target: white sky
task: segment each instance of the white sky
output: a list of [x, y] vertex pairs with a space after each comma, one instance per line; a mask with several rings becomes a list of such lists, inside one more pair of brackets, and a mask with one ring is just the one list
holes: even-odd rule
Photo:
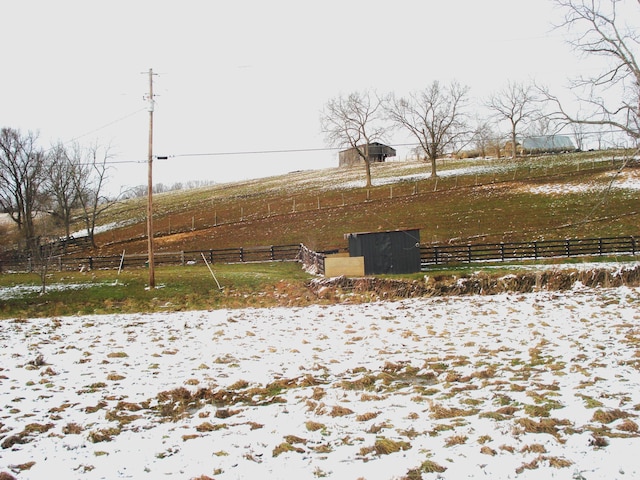
[[[560, 88], [587, 67], [566, 45], [563, 32], [551, 30], [561, 16], [550, 0], [400, 0], [392, 2], [351, 0], [312, 2], [276, 0], [154, 2], [150, 1], [24, 0], [3, 3], [3, 27], [0, 31], [3, 67], [0, 91], [0, 126], [39, 131], [43, 147], [57, 140], [110, 143], [118, 161], [137, 161], [141, 163], [118, 164], [111, 174], [112, 186], [147, 184], [148, 105], [142, 98], [148, 91], [148, 68], [155, 71], [154, 154], [178, 157], [154, 163], [154, 183], [199, 180], [228, 181], [296, 170], [337, 166], [336, 151], [277, 155], [179, 156], [183, 154], [326, 148], [319, 121], [321, 108], [332, 97], [366, 89], [402, 95], [424, 88], [436, 79], [445, 82], [453, 79], [471, 87], [470, 96], [480, 100], [510, 81], [533, 79]], [[398, 135], [388, 143], [402, 143], [408, 138]]]

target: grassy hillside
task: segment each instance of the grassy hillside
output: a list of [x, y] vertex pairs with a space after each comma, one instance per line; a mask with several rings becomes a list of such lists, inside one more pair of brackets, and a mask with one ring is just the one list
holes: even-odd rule
[[[496, 160], [444, 160], [439, 163], [439, 178], [430, 178], [428, 166], [421, 162], [394, 162], [373, 165], [373, 188], [364, 188], [364, 168], [356, 168], [293, 172], [283, 176], [211, 186], [196, 190], [171, 192], [154, 196], [154, 225], [157, 251], [167, 251], [303, 243], [317, 250], [345, 247], [344, 233], [419, 227], [423, 243], [501, 241], [579, 237], [634, 235], [638, 233], [638, 205], [639, 168], [634, 162], [618, 174], [624, 152], [583, 152], [585, 153]], [[146, 197], [121, 203], [101, 219], [109, 228], [96, 236], [100, 254], [146, 251]]]

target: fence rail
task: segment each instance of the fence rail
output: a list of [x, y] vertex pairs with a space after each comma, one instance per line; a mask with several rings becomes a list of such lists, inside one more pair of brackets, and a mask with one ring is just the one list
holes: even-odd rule
[[[289, 245], [267, 246], [261, 247], [197, 250], [174, 252], [154, 252], [154, 265], [188, 265], [202, 263], [202, 253], [210, 263], [234, 263], [280, 261], [291, 261], [298, 260], [301, 247], [298, 243]], [[50, 267], [60, 270], [95, 269], [106, 269], [143, 267], [147, 266], [148, 254], [129, 254], [123, 253], [123, 255], [97, 256], [68, 256], [58, 255], [48, 259]], [[0, 271], [33, 271], [38, 267], [29, 256], [16, 256], [0, 259]]]
[[421, 246], [421, 264], [423, 268], [433, 265], [480, 262], [485, 261], [500, 261], [524, 259], [535, 259], [555, 257], [596, 256], [618, 254], [636, 255], [638, 251], [638, 240], [632, 236], [620, 237], [575, 239], [563, 239], [543, 241], [496, 243]]

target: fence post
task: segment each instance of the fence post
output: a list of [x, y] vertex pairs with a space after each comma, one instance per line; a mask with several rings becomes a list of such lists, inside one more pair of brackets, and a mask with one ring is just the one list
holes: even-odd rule
[[209, 251], [210, 263], [214, 263], [213, 258], [213, 249], [210, 249]]
[[603, 255], [603, 245], [602, 238], [598, 238], [598, 249], [599, 255]]
[[270, 247], [270, 257], [271, 261], [274, 261], [275, 259], [274, 247], [272, 244]]
[[632, 236], [631, 239], [632, 251], [632, 253], [635, 257], [636, 253], [636, 244], [635, 237]]
[[500, 249], [501, 259], [504, 263], [505, 259], [505, 249], [504, 244], [502, 241], [500, 244]]
[[185, 267], [185, 255], [184, 251], [181, 251], [181, 266]]
[[468, 257], [468, 262], [471, 263], [472, 261], [472, 249], [471, 244], [469, 244], [467, 245]]
[[89, 259], [89, 269], [92, 270], [93, 270], [93, 257], [90, 256]]
[[571, 255], [570, 245], [570, 241], [569, 239], [565, 239], [565, 249], [567, 257], [570, 257]]
[[435, 265], [438, 265], [439, 263], [438, 252], [438, 248], [437, 246], [433, 248], [434, 253], [434, 257]]
[[239, 250], [240, 256], [240, 262], [244, 262], [244, 248], [242, 247], [241, 246]]

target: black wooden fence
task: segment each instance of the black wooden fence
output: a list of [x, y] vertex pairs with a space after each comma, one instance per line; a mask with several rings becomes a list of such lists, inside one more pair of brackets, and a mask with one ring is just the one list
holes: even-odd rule
[[439, 265], [488, 261], [499, 261], [537, 259], [555, 257], [597, 256], [625, 254], [632, 255], [638, 254], [638, 240], [632, 236], [620, 237], [575, 239], [567, 239], [521, 242], [445, 245], [421, 246], [421, 263], [423, 268], [433, 265]]
[[[268, 246], [261, 247], [196, 250], [175, 252], [154, 252], [154, 265], [187, 265], [203, 263], [203, 254], [209, 263], [234, 263], [280, 261], [298, 261], [301, 248], [299, 244]], [[96, 269], [109, 269], [143, 267], [148, 265], [148, 254], [128, 254], [124, 251], [122, 255], [96, 256], [55, 256], [47, 260], [51, 268], [61, 270]], [[13, 256], [0, 259], [0, 271], [33, 271], [38, 267], [29, 256]]]
[[[541, 241], [421, 246], [421, 269], [426, 270], [431, 266], [479, 262], [502, 261], [584, 256], [637, 255], [639, 247], [637, 239], [633, 236], [617, 237], [550, 240]], [[234, 263], [280, 261], [301, 261], [308, 270], [314, 273], [324, 274], [324, 260], [329, 252], [315, 252], [301, 244], [243, 248], [213, 249], [172, 252], [155, 252], [154, 263], [158, 265], [189, 265], [203, 262], [203, 255], [209, 263]], [[123, 251], [123, 255], [99, 256], [79, 256], [59, 255], [49, 259], [49, 267], [60, 270], [95, 269], [109, 269], [143, 267], [147, 265], [148, 256], [144, 254], [127, 254]], [[34, 271], [38, 267], [29, 257], [15, 255], [0, 257], [0, 271]]]

